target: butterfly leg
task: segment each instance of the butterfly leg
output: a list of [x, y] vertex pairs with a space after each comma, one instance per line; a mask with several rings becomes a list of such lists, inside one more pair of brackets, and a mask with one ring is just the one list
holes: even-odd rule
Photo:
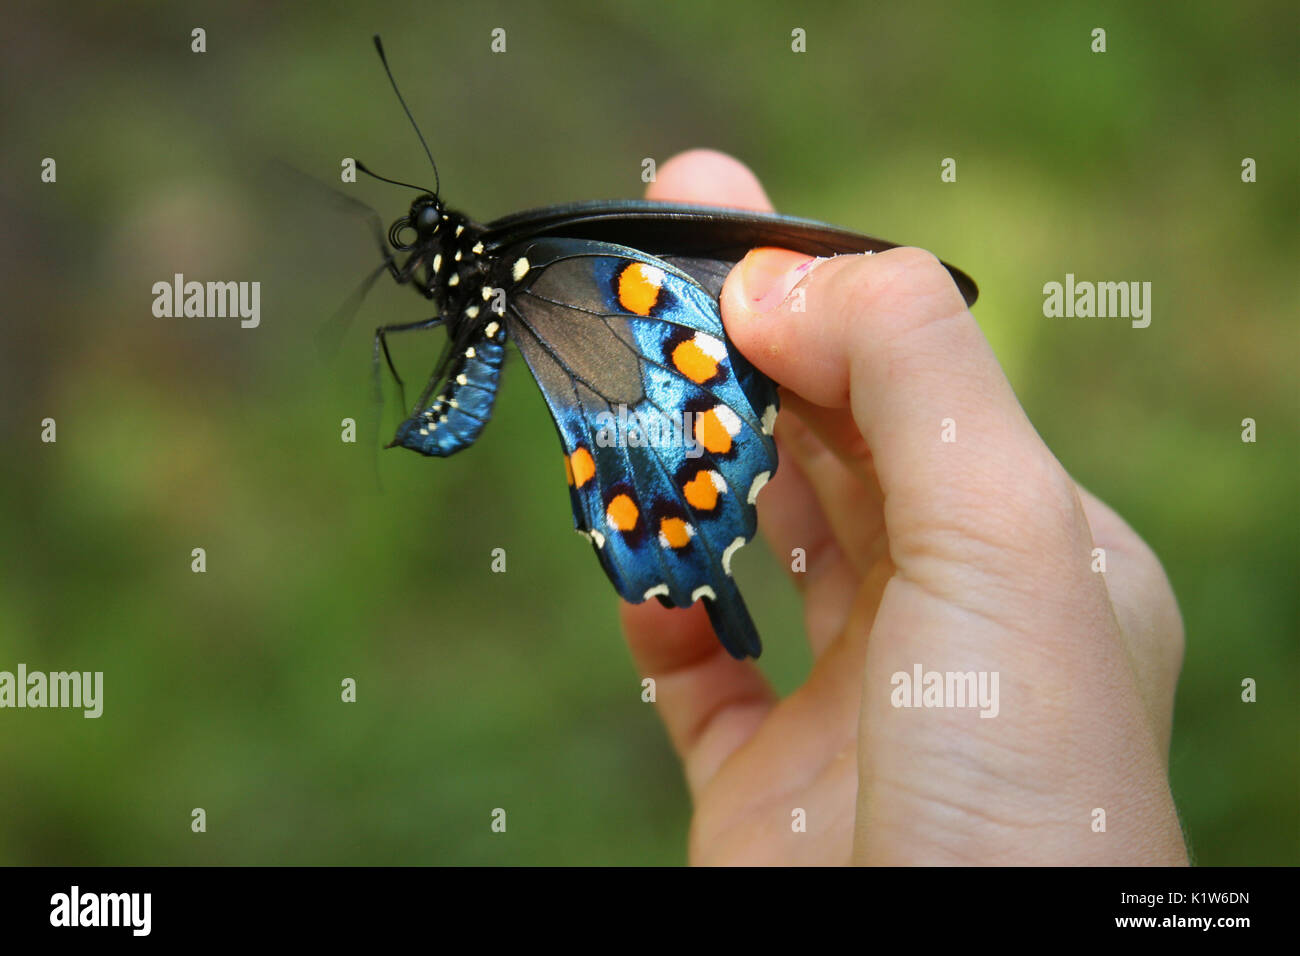
[[402, 409], [406, 408], [404, 392], [404, 382], [395, 368], [387, 342], [387, 334], [436, 328], [445, 322], [444, 316], [436, 316], [431, 318], [410, 323], [394, 324], [378, 327], [375, 331], [373, 343], [372, 370], [372, 382], [377, 402], [382, 406], [382, 389], [380, 381], [380, 356], [381, 350], [389, 370], [399, 389], [399, 398]]
[[[399, 267], [395, 258], [385, 250], [385, 260], [380, 270], [387, 269], [390, 274], [398, 285], [405, 285], [417, 280], [417, 269], [425, 262], [419, 255], [412, 255], [403, 266]], [[435, 296], [432, 286], [416, 285], [426, 299], [432, 300]]]

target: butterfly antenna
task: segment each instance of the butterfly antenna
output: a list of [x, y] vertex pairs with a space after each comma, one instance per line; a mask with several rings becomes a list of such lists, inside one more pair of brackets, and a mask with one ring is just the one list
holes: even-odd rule
[[379, 175], [371, 170], [358, 160], [356, 164], [358, 171], [378, 180], [395, 185], [414, 189], [424, 192], [432, 192], [426, 188], [417, 185], [395, 180]]
[[374, 38], [374, 43], [384, 68], [396, 95], [420, 141], [429, 159], [435, 175], [435, 187], [432, 194], [437, 197], [439, 193], [440, 181], [438, 170], [431, 151], [400, 91], [387, 61], [380, 37], [376, 34]]

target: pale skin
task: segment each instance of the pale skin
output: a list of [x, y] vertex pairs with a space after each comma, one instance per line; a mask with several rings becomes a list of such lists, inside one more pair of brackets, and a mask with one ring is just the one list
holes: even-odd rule
[[[779, 700], [754, 662], [736, 662], [718, 645], [702, 607], [669, 611], [652, 602], [622, 607], [625, 632], [640, 673], [657, 679], [657, 710], [683, 763], [694, 805], [688, 859], [697, 864], [934, 864], [1185, 865], [1188, 858], [1166, 775], [1174, 694], [1183, 654], [1183, 625], [1159, 559], [1121, 517], [1074, 482], [1034, 429], [947, 271], [927, 251], [905, 249], [817, 261], [787, 251], [757, 250], [733, 270], [722, 293], [722, 317], [732, 342], [783, 389], [776, 431], [781, 468], [759, 498], [760, 528], [783, 565], [802, 548], [807, 570], [790, 574], [804, 601], [804, 624], [815, 663], [801, 688]], [[662, 164], [648, 198], [770, 210], [764, 190], [746, 166], [717, 152], [691, 151]], [[999, 672], [1000, 713], [986, 720], [975, 709], [901, 708], [891, 705], [891, 674], [925, 670]], [[1094, 548], [1106, 549], [1106, 573], [1094, 572]], [[941, 442], [944, 419], [954, 420], [956, 441]], [[796, 808], [805, 812], [806, 833], [792, 829]], [[763, 632], [768, 644], [797, 636]], [[1096, 832], [1097, 808], [1105, 811], [1105, 832]]]

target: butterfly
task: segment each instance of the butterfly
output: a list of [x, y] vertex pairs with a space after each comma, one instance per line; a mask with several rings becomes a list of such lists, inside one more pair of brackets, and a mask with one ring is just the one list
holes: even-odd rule
[[[380, 241], [385, 270], [400, 284], [410, 284], [437, 307], [433, 318], [376, 329], [375, 358], [381, 349], [396, 378], [386, 340], [389, 333], [442, 327], [449, 342], [416, 404], [389, 445], [446, 458], [476, 442], [492, 415], [508, 343], [514, 341], [545, 398], [559, 436], [576, 530], [589, 541], [620, 597], [635, 603], [654, 598], [667, 607], [685, 607], [702, 600], [720, 644], [735, 658], [759, 657], [762, 643], [731, 572], [733, 557], [757, 532], [756, 497], [778, 468], [773, 429], [778, 409], [777, 388], [729, 342], [721, 322], [718, 298], [729, 270], [753, 247], [776, 246], [815, 256], [884, 251], [897, 245], [806, 219], [732, 209], [642, 201], [585, 202], [541, 208], [480, 224], [443, 204], [432, 154], [395, 82], [378, 36], [374, 42], [393, 88], [435, 169], [435, 188], [422, 191]], [[947, 267], [969, 304], [976, 299], [977, 287], [963, 271]], [[386, 182], [410, 186], [375, 174], [358, 162], [357, 169]]]

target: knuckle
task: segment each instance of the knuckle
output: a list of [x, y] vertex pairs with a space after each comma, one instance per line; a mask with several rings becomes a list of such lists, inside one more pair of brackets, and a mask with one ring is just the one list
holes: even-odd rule
[[927, 273], [935, 269], [942, 270], [942, 266], [935, 254], [919, 247], [901, 246], [880, 254], [882, 258], [889, 258], [897, 261], [901, 268]]
[[965, 480], [925, 492], [932, 525], [917, 529], [926, 533], [918, 537], [929, 557], [943, 556], [961, 566], [980, 569], [1000, 581], [1018, 581], [1035, 591], [1046, 582], [1078, 578], [1077, 559], [1087, 539], [1087, 527], [1072, 481], [1051, 455], [1028, 449], [1020, 453], [1011, 450], [1002, 460], [967, 474]]
[[965, 311], [966, 305], [955, 282], [945, 266], [932, 252], [915, 247], [902, 247], [884, 254], [886, 256], [897, 254], [897, 290], [909, 300], [924, 302], [928, 306], [927, 313], [932, 318], [945, 317]]
[[1066, 554], [1073, 553], [1090, 539], [1086, 517], [1073, 480], [1061, 464], [1045, 447], [1037, 453], [1026, 454], [1004, 473], [1004, 487], [1008, 500], [1022, 502], [1027, 539], [1037, 547], [1059, 549]]
[[945, 267], [931, 252], [915, 247], [899, 247], [882, 253], [849, 257], [849, 261], [833, 278], [843, 318], [861, 323], [863, 316], [870, 316], [874, 335], [903, 333], [965, 312], [965, 303], [955, 283]]

